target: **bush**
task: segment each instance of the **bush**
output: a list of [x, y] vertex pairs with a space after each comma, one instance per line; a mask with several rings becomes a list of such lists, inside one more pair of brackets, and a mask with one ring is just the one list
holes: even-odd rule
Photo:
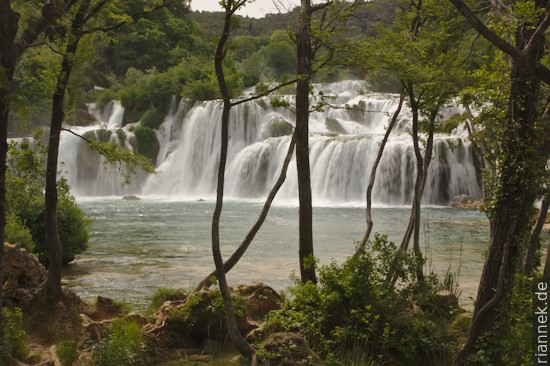
[[153, 165], [156, 165], [157, 156], [160, 148], [160, 144], [157, 137], [155, 130], [150, 128], [141, 126], [137, 126], [133, 131], [136, 138], [137, 152], [142, 155], [150, 159]]
[[16, 244], [30, 252], [34, 252], [35, 248], [35, 243], [34, 245], [32, 234], [30, 229], [24, 225], [19, 217], [13, 213], [9, 213], [7, 217], [5, 229], [5, 240], [12, 244]]
[[4, 320], [4, 330], [3, 337], [0, 341], [0, 365], [14, 365], [16, 360], [23, 357], [26, 353], [27, 348], [26, 341], [26, 335], [22, 325], [22, 313], [20, 309], [16, 308], [14, 309], [4, 308], [2, 309]]
[[157, 110], [153, 109], [150, 109], [145, 112], [141, 118], [141, 126], [157, 130], [162, 123], [164, 118], [164, 114], [161, 112]]
[[158, 288], [152, 296], [148, 311], [152, 312], [155, 311], [167, 301], [172, 301], [181, 300], [185, 298], [187, 294], [184, 290], [180, 290], [167, 288]]
[[[44, 193], [44, 182], [45, 172], [43, 166], [43, 156], [34, 152], [29, 145], [23, 144], [18, 145], [12, 144], [10, 148], [10, 154], [8, 160], [8, 171], [6, 176], [8, 224], [7, 239], [15, 242], [23, 247], [30, 246], [31, 251], [43, 262], [47, 262], [47, 247], [45, 235], [44, 214], [45, 210]], [[88, 230], [91, 222], [86, 216], [70, 194], [69, 187], [64, 179], [59, 179], [58, 184], [58, 208], [57, 215], [59, 235], [62, 247], [63, 262], [67, 263], [73, 260], [75, 256], [86, 250], [89, 237]], [[29, 233], [32, 239], [29, 244]], [[35, 243], [33, 249], [31, 243]]]
[[70, 366], [75, 362], [78, 357], [78, 342], [71, 340], [67, 340], [57, 343], [57, 353], [62, 365], [65, 366]]
[[141, 337], [138, 324], [136, 322], [126, 321], [119, 319], [115, 319], [112, 323], [110, 327], [108, 336], [101, 341], [95, 344], [92, 350], [92, 361], [94, 366], [129, 365], [141, 365], [145, 364], [141, 344]]
[[[365, 344], [364, 355], [374, 355], [382, 361], [389, 358], [396, 359], [407, 365], [423, 365], [426, 359], [444, 360], [450, 358], [456, 346], [447, 330], [447, 320], [431, 312], [437, 288], [437, 282], [434, 276], [427, 276], [422, 283], [416, 279], [417, 270], [423, 263], [411, 252], [398, 251], [394, 243], [389, 242], [384, 236], [376, 236], [370, 252], [362, 252], [340, 265], [333, 263], [320, 269], [318, 286], [309, 282], [305, 284], [298, 283], [290, 289], [290, 300], [285, 301], [281, 310], [272, 312], [268, 320], [269, 327], [281, 331], [299, 332], [307, 339], [311, 347], [330, 362], [335, 362], [354, 352], [357, 344]], [[389, 273], [395, 275], [395, 284], [388, 280]]]

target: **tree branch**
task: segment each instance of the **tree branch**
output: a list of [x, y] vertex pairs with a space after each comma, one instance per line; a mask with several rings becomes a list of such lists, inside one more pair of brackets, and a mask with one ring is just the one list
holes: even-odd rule
[[[475, 29], [485, 38], [495, 46], [519, 62], [533, 69], [536, 76], [550, 86], [550, 70], [539, 62], [531, 57], [527, 52], [519, 50], [485, 26], [470, 9], [466, 6], [462, 0], [449, 0], [472, 26]], [[543, 35], [537, 35], [537, 37], [541, 37]], [[528, 45], [532, 45], [530, 41]], [[550, 23], [545, 27], [547, 28]]]

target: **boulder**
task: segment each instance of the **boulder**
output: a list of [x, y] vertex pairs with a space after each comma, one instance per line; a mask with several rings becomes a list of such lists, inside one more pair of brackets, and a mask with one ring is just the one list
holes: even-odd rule
[[127, 312], [125, 308], [120, 304], [109, 298], [98, 296], [96, 302], [95, 306], [92, 311], [87, 314], [93, 320], [97, 321], [119, 317], [123, 315]]
[[6, 243], [4, 246], [5, 255], [4, 260], [4, 270], [3, 274], [4, 278], [3, 294], [6, 306], [17, 306], [21, 307], [26, 305], [32, 298], [36, 290], [47, 277], [47, 270], [42, 266], [36, 257], [18, 246]]
[[452, 292], [444, 290], [437, 292], [435, 299], [435, 305], [442, 310], [450, 312], [459, 308], [459, 304], [457, 296]]
[[260, 282], [255, 282], [248, 285], [241, 285], [232, 289], [233, 293], [245, 299], [246, 313], [247, 318], [254, 321], [262, 321], [270, 311], [280, 309], [282, 300], [280, 295], [275, 290], [268, 286], [266, 286]]
[[470, 208], [477, 209], [481, 208], [481, 201], [473, 197], [465, 195], [460, 195], [456, 197], [451, 201], [450, 205], [455, 208]]
[[134, 195], [126, 195], [122, 197], [122, 200], [135, 201], [140, 200], [140, 198]]
[[266, 365], [289, 366], [312, 364], [316, 365], [321, 364], [321, 360], [319, 358], [309, 347], [303, 337], [295, 333], [282, 332], [280, 333], [274, 333], [263, 343], [258, 351], [258, 357], [261, 361], [261, 363]]

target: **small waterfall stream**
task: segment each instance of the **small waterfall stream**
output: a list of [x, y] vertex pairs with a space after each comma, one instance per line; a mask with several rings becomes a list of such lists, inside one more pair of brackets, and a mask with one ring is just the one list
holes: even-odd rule
[[[68, 181], [76, 196], [104, 196], [128, 194], [174, 196], [185, 198], [209, 198], [214, 196], [220, 143], [219, 125], [221, 118], [221, 104], [217, 101], [207, 101], [190, 107], [182, 101], [167, 115], [157, 134], [160, 143], [156, 175], [140, 174], [127, 185], [122, 185], [119, 170], [103, 166], [103, 159], [86, 147], [85, 143], [67, 133], [62, 134], [61, 158]], [[314, 203], [341, 204], [363, 201], [371, 168], [390, 118], [398, 103], [398, 95], [365, 92], [365, 82], [352, 80], [329, 84], [315, 85], [316, 92], [322, 90], [331, 106], [312, 113], [310, 120], [310, 154]], [[294, 121], [293, 113], [287, 109], [269, 107], [269, 97], [233, 107], [230, 118], [230, 134], [229, 157], [226, 175], [226, 192], [229, 197], [237, 199], [260, 198], [266, 196], [275, 180], [287, 150]], [[450, 135], [435, 135], [433, 156], [423, 199], [426, 204], [446, 205], [457, 195], [481, 196], [479, 177], [474, 165], [472, 149], [464, 133], [455, 132]], [[410, 132], [410, 112], [405, 107], [387, 145], [377, 175], [373, 196], [376, 205], [402, 205], [410, 203], [415, 179], [414, 156]], [[119, 142], [132, 149], [134, 138], [130, 125], [122, 127], [124, 109], [117, 101], [101, 113], [94, 113], [98, 121], [97, 126], [81, 128], [80, 133], [95, 134], [97, 139]], [[297, 196], [297, 181], [295, 164], [291, 164], [287, 180], [280, 194], [282, 199], [294, 200]], [[284, 96], [288, 102], [293, 106], [293, 96]], [[457, 113], [451, 107], [445, 114]]]

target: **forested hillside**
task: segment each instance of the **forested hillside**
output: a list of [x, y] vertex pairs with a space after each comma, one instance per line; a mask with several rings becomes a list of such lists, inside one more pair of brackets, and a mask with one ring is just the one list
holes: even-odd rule
[[[73, 327], [71, 365], [79, 353], [88, 357], [83, 365], [159, 364], [168, 355], [186, 356], [190, 344], [202, 353], [236, 349], [249, 363], [280, 364], [292, 355], [300, 364], [355, 365], [524, 365], [547, 358], [547, 307], [540, 307], [547, 298], [550, 279], [550, 249], [544, 229], [550, 207], [550, 53], [548, 49], [550, 7], [546, 1], [466, 2], [459, 0], [304, 1], [288, 14], [272, 14], [258, 20], [234, 15], [248, 0], [220, 0], [220, 13], [191, 13], [189, 1], [153, 0], [68, 0], [27, 2], [0, 0], [0, 242], [11, 241], [32, 250], [49, 269], [31, 282], [23, 275], [4, 282], [4, 245], [0, 251], [0, 283], [11, 292], [0, 292], [0, 360], [11, 364], [25, 356], [23, 324], [40, 334], [44, 342], [61, 341], [59, 323]], [[168, 232], [167, 227], [153, 225], [174, 214], [177, 225], [191, 221], [194, 238], [184, 245], [181, 238], [158, 243], [162, 256], [198, 265], [197, 247], [210, 246], [215, 267], [192, 292], [161, 290], [147, 315], [110, 322], [108, 327], [76, 313], [65, 315], [66, 304], [85, 306], [62, 282], [63, 265], [87, 250], [90, 224], [71, 193], [72, 182], [84, 182], [92, 200], [99, 196], [121, 197], [132, 173], [139, 178], [123, 202], [148, 195], [141, 206], [129, 206], [128, 212], [139, 211], [138, 219], [128, 220], [128, 231], [114, 229], [109, 235], [124, 235], [146, 225]], [[281, 239], [292, 248], [298, 270], [285, 298], [262, 284], [255, 291], [230, 289], [226, 276], [246, 252], [263, 224], [281, 187], [297, 210], [283, 216], [297, 224], [296, 240], [287, 239], [287, 221], [275, 220], [279, 230], [269, 240]], [[338, 208], [366, 200], [364, 237], [356, 236], [343, 261], [319, 264], [313, 227], [314, 194]], [[483, 211], [488, 236], [475, 242], [472, 260], [477, 266], [471, 309], [460, 308], [459, 270], [439, 275], [432, 269], [430, 245], [447, 246], [453, 258], [453, 245], [460, 245], [460, 260], [465, 235], [476, 236], [471, 219], [478, 211], [454, 217], [449, 206]], [[243, 240], [229, 242], [220, 231], [223, 203], [231, 193], [238, 209], [265, 199], [261, 212]], [[398, 243], [373, 230], [373, 202], [380, 204], [380, 216], [406, 210], [405, 222], [388, 217], [400, 236]], [[144, 275], [162, 281], [163, 262], [149, 259], [155, 250], [125, 238], [133, 251], [137, 247], [152, 269]], [[190, 201], [188, 217], [151, 205], [159, 196]], [[466, 233], [448, 234], [444, 225], [459, 220]], [[262, 254], [252, 260], [259, 270], [269, 272], [260, 260], [286, 263]], [[118, 198], [103, 220], [118, 224]], [[256, 317], [246, 315], [260, 300], [272, 302]], [[224, 263], [223, 241], [237, 249]], [[442, 232], [437, 243], [432, 243], [432, 220]], [[100, 125], [90, 114], [109, 108]], [[20, 280], [35, 287], [21, 292], [14, 283]], [[128, 271], [140, 272], [143, 266], [132, 262]], [[244, 221], [238, 212], [228, 226]], [[108, 267], [130, 265], [110, 259]], [[42, 321], [52, 314], [58, 316], [51, 324]], [[122, 328], [131, 323], [131, 340]], [[346, 211], [339, 227], [353, 215]], [[61, 175], [65, 164], [74, 174]], [[151, 221], [140, 220], [151, 212]]]
[[[116, 20], [123, 19], [125, 23], [113, 30], [99, 31], [87, 39], [70, 83], [67, 105], [70, 111], [67, 122], [73, 124], [87, 123], [85, 103], [96, 102], [101, 106], [113, 99], [121, 99], [127, 112], [125, 117], [127, 122], [136, 122], [146, 112], [158, 119], [170, 106], [172, 96], [194, 100], [214, 99], [219, 97], [212, 61], [215, 41], [221, 32], [223, 13], [191, 12], [184, 6], [169, 6], [147, 14], [140, 14], [141, 5], [139, 1], [120, 5]], [[234, 20], [236, 25], [226, 61], [227, 72], [231, 75], [229, 84], [233, 94], [237, 95], [243, 88], [253, 86], [260, 82], [279, 81], [292, 77], [296, 68], [294, 44], [290, 36], [297, 17], [298, 7], [289, 14], [271, 14], [262, 19], [246, 18], [237, 15]], [[12, 110], [10, 130], [13, 134], [28, 134], [35, 126], [47, 126], [55, 77], [58, 67], [62, 33], [52, 31], [44, 35], [42, 40], [23, 55], [15, 76], [16, 99]], [[391, 24], [398, 0], [378, 0], [368, 7], [358, 7], [347, 20], [339, 37], [349, 39], [353, 37], [374, 35], [376, 23]], [[343, 59], [325, 67], [318, 77], [318, 81], [332, 81], [348, 77], [362, 78], [362, 72], [345, 67], [348, 55], [340, 55]]]

